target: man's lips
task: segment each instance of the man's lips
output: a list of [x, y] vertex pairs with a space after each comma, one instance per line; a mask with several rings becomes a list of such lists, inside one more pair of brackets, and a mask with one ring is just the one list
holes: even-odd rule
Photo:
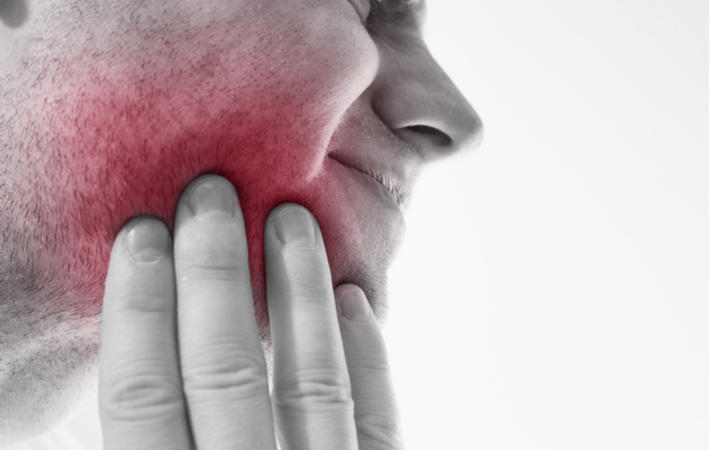
[[348, 163], [331, 154], [330, 157], [340, 164], [359, 172], [367, 176], [379, 184], [384, 189], [398, 208], [407, 200], [407, 191], [399, 181], [391, 174], [366, 167], [356, 163]]

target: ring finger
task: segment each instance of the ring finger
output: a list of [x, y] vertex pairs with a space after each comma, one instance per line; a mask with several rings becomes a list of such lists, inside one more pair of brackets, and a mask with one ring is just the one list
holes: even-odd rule
[[358, 448], [350, 383], [337, 317], [330, 272], [321, 233], [313, 217], [306, 209], [294, 204], [284, 204], [272, 211], [267, 220], [264, 235], [268, 305], [274, 354], [273, 404], [279, 442], [284, 450], [308, 448], [312, 450], [329, 449], [354, 450]]

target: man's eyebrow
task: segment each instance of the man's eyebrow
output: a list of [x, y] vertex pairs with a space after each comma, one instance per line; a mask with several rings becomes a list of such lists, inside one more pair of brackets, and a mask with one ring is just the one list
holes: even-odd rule
[[423, 22], [425, 10], [425, 0], [370, 0], [371, 8], [368, 20], [368, 26], [375, 27], [389, 24], [392, 25], [417, 25]]

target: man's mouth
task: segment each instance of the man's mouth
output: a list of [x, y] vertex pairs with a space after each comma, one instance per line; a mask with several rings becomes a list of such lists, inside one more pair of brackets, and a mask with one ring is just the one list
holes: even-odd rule
[[397, 181], [393, 175], [353, 163], [347, 163], [332, 155], [328, 155], [337, 162], [347, 167], [366, 175], [377, 183], [386, 191], [388, 195], [398, 207], [402, 206], [408, 198], [408, 193], [401, 183]]

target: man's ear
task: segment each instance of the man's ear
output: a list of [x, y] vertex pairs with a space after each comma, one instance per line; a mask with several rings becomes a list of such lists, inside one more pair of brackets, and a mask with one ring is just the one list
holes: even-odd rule
[[0, 19], [5, 26], [12, 28], [18, 28], [27, 20], [27, 0], [0, 0]]

